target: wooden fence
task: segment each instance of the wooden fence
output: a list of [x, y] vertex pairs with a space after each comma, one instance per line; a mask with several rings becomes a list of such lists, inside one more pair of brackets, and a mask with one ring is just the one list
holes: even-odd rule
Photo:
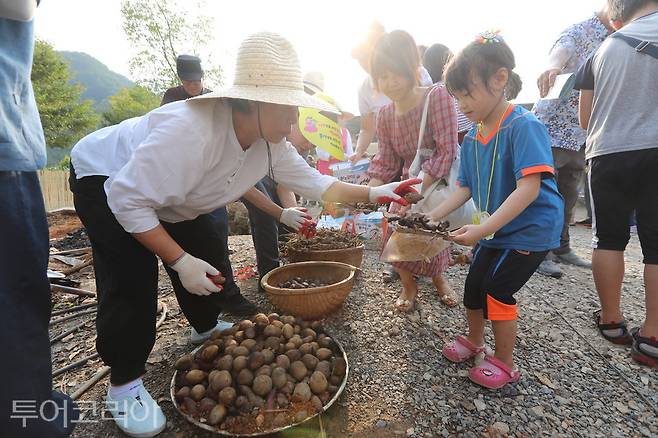
[[41, 170], [38, 173], [45, 204], [46, 211], [50, 211], [61, 208], [73, 208], [73, 197], [70, 191], [68, 180], [69, 174], [68, 170]]

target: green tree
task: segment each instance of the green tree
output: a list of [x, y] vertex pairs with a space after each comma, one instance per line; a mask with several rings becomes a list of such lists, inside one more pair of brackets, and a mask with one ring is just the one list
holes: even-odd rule
[[208, 48], [212, 42], [212, 18], [192, 11], [202, 11], [206, 9], [204, 0], [188, 2], [181, 6], [174, 0], [124, 0], [121, 9], [124, 32], [128, 40], [137, 51], [130, 62], [130, 70], [133, 77], [137, 79], [137, 83], [160, 95], [170, 87], [178, 85], [178, 79], [176, 71], [176, 57], [180, 54], [191, 54], [201, 57], [205, 73], [204, 83], [211, 87], [221, 86], [221, 67], [211, 62], [212, 54]]
[[109, 110], [103, 113], [102, 116], [104, 126], [117, 124], [124, 120], [134, 117], [140, 116], [159, 106], [160, 102], [160, 98], [144, 87], [138, 86], [128, 88], [123, 88], [114, 95], [108, 98], [109, 104]]
[[69, 170], [71, 162], [70, 155], [65, 155], [54, 168], [60, 170]]
[[33, 83], [34, 91], [45, 135], [47, 147], [67, 147], [72, 145], [85, 135], [95, 129], [99, 121], [99, 115], [92, 109], [92, 100], [80, 101], [80, 97], [83, 91], [83, 87], [77, 83], [70, 83], [72, 75], [62, 56], [57, 53], [50, 44], [38, 39], [35, 43], [34, 58], [31, 78]]

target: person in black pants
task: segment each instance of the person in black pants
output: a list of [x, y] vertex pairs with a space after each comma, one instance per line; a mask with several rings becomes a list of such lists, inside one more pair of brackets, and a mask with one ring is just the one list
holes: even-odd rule
[[0, 437], [47, 437], [56, 438], [70, 436], [80, 413], [69, 396], [53, 390], [49, 324], [51, 313], [51, 292], [47, 274], [49, 251], [49, 240], [45, 209], [37, 173], [46, 163], [45, 139], [30, 80], [34, 41], [33, 17], [38, 3], [34, 0], [12, 1], [0, 0], [0, 203], [2, 210], [0, 217], [0, 332], [3, 358], [0, 362], [0, 375], [5, 376], [0, 393]]
[[[259, 278], [261, 278], [274, 269], [278, 267], [280, 263], [278, 242], [279, 234], [279, 222], [271, 216], [267, 214], [255, 204], [244, 198], [242, 200], [248, 211], [251, 231], [256, 256]], [[269, 198], [276, 205], [281, 206], [276, 193], [276, 183], [268, 175], [256, 184], [255, 188]]]
[[[156, 256], [126, 232], [108, 206], [103, 186], [108, 177], [102, 176], [90, 176], [78, 180], [72, 167], [70, 182], [77, 212], [91, 239], [100, 309], [96, 323], [98, 332], [97, 343], [98, 350], [106, 364], [112, 367], [112, 382], [123, 382], [145, 372], [144, 364], [155, 341], [155, 321], [157, 309], [158, 262]], [[184, 314], [199, 334], [212, 329], [217, 325], [217, 316], [227, 302], [239, 296], [240, 292], [232, 277], [232, 271], [225, 265], [226, 253], [215, 248], [223, 249], [225, 241], [208, 215], [201, 215], [193, 220], [174, 223], [161, 222], [164, 228], [186, 252], [207, 261], [221, 272], [225, 279], [222, 293], [205, 296], [190, 294], [183, 286], [177, 273], [165, 265], [178, 301]], [[135, 341], [127, 345], [124, 340], [129, 337]], [[127, 322], [123, 324], [117, 318]]]

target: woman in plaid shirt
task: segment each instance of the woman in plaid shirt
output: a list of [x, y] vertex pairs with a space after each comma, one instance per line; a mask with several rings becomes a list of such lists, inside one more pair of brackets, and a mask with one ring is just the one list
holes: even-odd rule
[[[379, 140], [379, 150], [369, 166], [370, 186], [376, 186], [393, 181], [400, 176], [407, 180], [410, 166], [416, 156], [420, 126], [425, 100], [429, 95], [429, 105], [426, 125], [421, 148], [434, 150], [433, 154], [421, 165], [424, 173], [423, 187], [429, 187], [434, 181], [448, 175], [458, 150], [457, 133], [457, 117], [454, 100], [442, 85], [427, 88], [419, 86], [418, 70], [420, 59], [415, 42], [407, 32], [397, 30], [382, 36], [375, 47], [371, 61], [371, 74], [378, 90], [393, 101], [379, 111], [377, 119], [377, 136]], [[430, 276], [442, 302], [450, 307], [457, 304], [454, 294], [448, 282], [441, 274], [448, 268], [449, 250], [445, 249], [429, 261], [392, 263], [399, 275], [404, 289], [396, 302], [396, 307], [403, 311], [413, 310], [418, 289], [414, 276]], [[399, 212], [400, 207], [392, 204], [391, 213]]]

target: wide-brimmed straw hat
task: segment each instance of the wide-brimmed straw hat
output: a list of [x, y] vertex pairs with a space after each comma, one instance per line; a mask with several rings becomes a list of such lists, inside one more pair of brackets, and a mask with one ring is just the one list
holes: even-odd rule
[[238, 52], [236, 64], [235, 79], [232, 87], [201, 95], [189, 100], [193, 101], [216, 98], [232, 98], [286, 105], [311, 108], [336, 113], [335, 107], [304, 92], [301, 70], [297, 54], [290, 42], [278, 34], [269, 32], [261, 32], [252, 35], [243, 41]]

